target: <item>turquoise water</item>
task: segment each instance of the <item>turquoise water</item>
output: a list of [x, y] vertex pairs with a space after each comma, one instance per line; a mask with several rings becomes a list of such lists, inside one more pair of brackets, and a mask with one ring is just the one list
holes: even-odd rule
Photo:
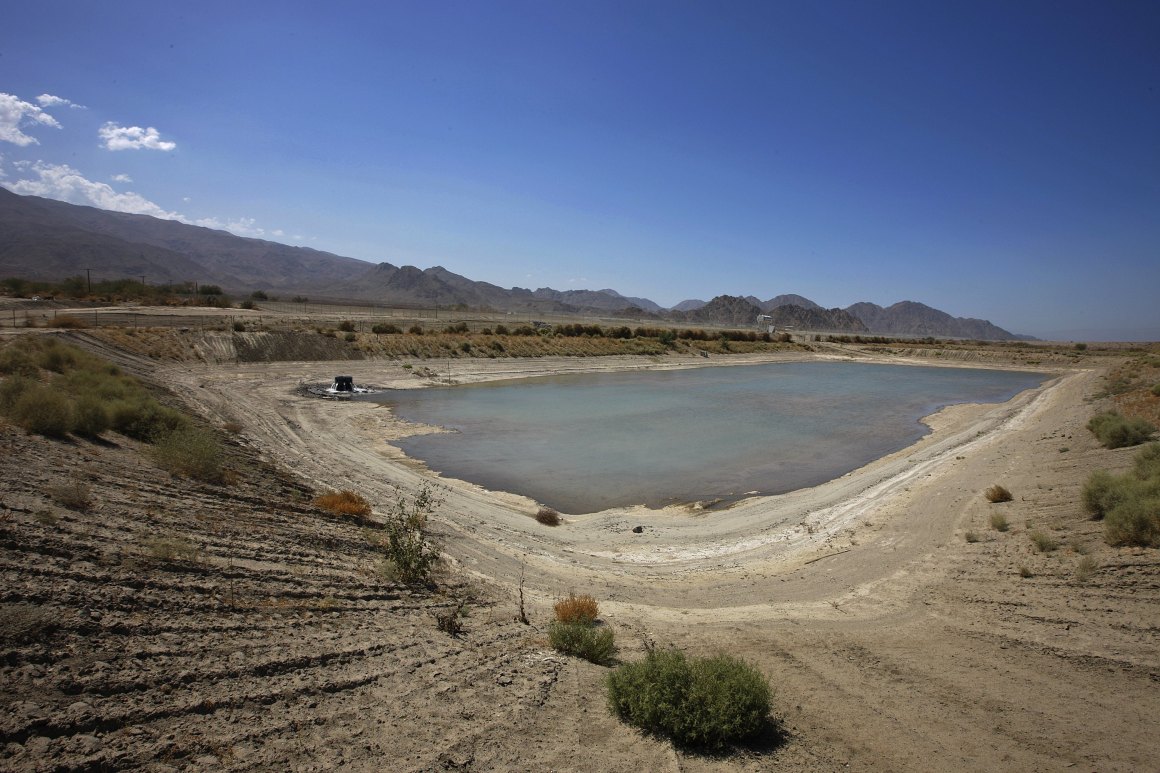
[[965, 402], [998, 403], [1043, 382], [1045, 374], [982, 370], [845, 363], [802, 362], [655, 372], [572, 375], [419, 390], [399, 390], [373, 396], [407, 420], [451, 428], [455, 434], [422, 435], [395, 442], [404, 452], [446, 476], [526, 496], [567, 514], [638, 504], [659, 507], [667, 504], [780, 493], [825, 482], [912, 443], [929, 431], [919, 420], [946, 405]]

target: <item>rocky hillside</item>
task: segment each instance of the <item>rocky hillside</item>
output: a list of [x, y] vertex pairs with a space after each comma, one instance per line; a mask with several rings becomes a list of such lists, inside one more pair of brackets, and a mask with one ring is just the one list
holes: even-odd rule
[[969, 318], [956, 318], [946, 313], [917, 302], [903, 301], [884, 308], [872, 303], [864, 302], [853, 304], [845, 310], [862, 321], [872, 333], [888, 335], [954, 337], [985, 340], [1017, 340], [1021, 337], [1004, 330], [985, 320]]
[[[815, 304], [813, 309], [794, 305], [778, 305], [768, 313], [772, 324], [778, 327], [790, 327], [801, 330], [854, 332], [858, 333], [867, 332], [867, 327], [859, 319], [840, 309], [823, 310]], [[678, 320], [691, 323], [721, 325], [752, 326], [764, 312], [762, 308], [749, 299], [723, 295], [715, 298], [703, 306], [687, 312], [675, 312], [670, 315]]]
[[219, 284], [231, 290], [307, 288], [359, 276], [368, 269], [365, 262], [320, 251], [242, 237], [225, 232], [142, 215], [125, 214], [30, 196], [20, 196], [0, 187], [0, 274], [31, 279], [59, 279], [84, 273], [86, 268], [94, 269], [93, 279], [145, 278], [152, 284], [194, 281]]
[[796, 294], [782, 294], [761, 303], [760, 305], [763, 310], [767, 312], [783, 306], [796, 306], [804, 309], [819, 310], [823, 310], [823, 307], [809, 299]]
[[[377, 265], [320, 251], [236, 236], [230, 233], [147, 216], [118, 213], [30, 196], [20, 196], [0, 187], [0, 277], [53, 280], [94, 272], [94, 279], [145, 278], [150, 284], [197, 282], [220, 285], [229, 292], [272, 291], [306, 294], [314, 298], [353, 299], [412, 306], [464, 306], [502, 311], [607, 314], [642, 318], [653, 317], [710, 324], [751, 325], [757, 314], [791, 307], [814, 313], [789, 312], [785, 323], [805, 328], [896, 335], [953, 337], [998, 340], [1019, 338], [985, 320], [954, 317], [920, 303], [905, 301], [886, 308], [870, 303], [858, 303], [837, 314], [798, 294], [782, 294], [763, 302], [756, 297], [719, 296], [712, 301], [687, 300], [668, 311], [645, 297], [626, 297], [613, 290], [571, 290], [504, 288], [458, 275], [441, 266], [423, 269], [384, 262]], [[850, 317], [864, 322], [865, 331]]]

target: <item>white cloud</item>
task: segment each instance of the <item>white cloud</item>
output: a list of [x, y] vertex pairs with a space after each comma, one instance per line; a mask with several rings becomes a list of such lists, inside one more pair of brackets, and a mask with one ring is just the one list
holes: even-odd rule
[[119, 193], [107, 184], [88, 180], [78, 171], [67, 165], [55, 165], [39, 161], [30, 166], [36, 177], [6, 183], [6, 187], [18, 194], [40, 196], [76, 204], [93, 206], [104, 209], [135, 214], [143, 214], [165, 219], [182, 220], [181, 215], [165, 210], [160, 206], [133, 192]]
[[225, 220], [210, 217], [188, 222], [194, 225], [220, 230], [225, 230], [240, 236], [269, 239], [282, 236], [283, 232], [279, 229], [275, 230], [268, 230], [256, 225], [256, 220], [252, 218], [241, 218]]
[[127, 183], [132, 183], [132, 178], [127, 174], [117, 174], [110, 177], [114, 182]]
[[6, 93], [0, 93], [0, 141], [6, 141], [23, 147], [33, 144], [39, 144], [38, 140], [22, 131], [22, 124], [25, 128], [30, 124], [37, 124], [58, 128], [62, 128], [57, 120], [37, 106]]
[[[26, 179], [11, 181], [7, 179], [3, 167], [4, 158], [0, 155], [0, 180], [4, 180], [4, 187], [18, 194], [39, 196], [81, 205], [85, 205], [113, 211], [146, 215], [219, 230], [225, 230], [240, 236], [270, 239], [282, 239], [286, 233], [280, 229], [266, 229], [258, 226], [255, 219], [245, 217], [233, 219], [205, 218], [194, 220], [176, 212], [168, 211], [135, 192], [119, 193], [108, 184], [87, 179], [77, 170], [67, 165], [59, 165], [43, 162], [13, 161], [10, 166]], [[115, 175], [112, 179], [118, 182], [130, 182], [129, 175]], [[293, 240], [300, 243], [304, 238], [295, 234]]]
[[170, 151], [176, 148], [176, 142], [162, 140], [157, 129], [152, 127], [144, 128], [135, 126], [129, 127], [122, 127], [113, 122], [108, 122], [100, 128], [98, 133], [106, 149], [113, 151], [122, 150], [153, 149], [153, 150]]
[[35, 98], [41, 107], [46, 107], [67, 106], [74, 109], [87, 109], [85, 106], [75, 103], [70, 100], [58, 96], [47, 94], [42, 94]]

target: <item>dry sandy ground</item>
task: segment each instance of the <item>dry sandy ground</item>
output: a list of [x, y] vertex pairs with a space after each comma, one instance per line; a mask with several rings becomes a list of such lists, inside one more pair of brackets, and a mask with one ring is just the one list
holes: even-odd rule
[[[1128, 467], [1132, 452], [1100, 450], [1085, 428], [1100, 372], [1076, 368], [1002, 406], [961, 406], [930, 419], [935, 432], [915, 446], [822, 486], [721, 509], [619, 510], [568, 517], [559, 528], [537, 524], [531, 501], [450, 480], [434, 528], [452, 565], [440, 591], [410, 591], [382, 580], [360, 528], [325, 517], [309, 506], [298, 480], [319, 488], [354, 488], [384, 508], [397, 484], [411, 490], [429, 476], [386, 442], [407, 430], [380, 406], [302, 398], [296, 387], [349, 371], [358, 383], [421, 386], [424, 381], [394, 362], [284, 363], [243, 366], [165, 365], [124, 358], [129, 366], [148, 370], [209, 419], [243, 426], [234, 451], [242, 479], [226, 489], [171, 480], [144, 460], [131, 442], [63, 444], [4, 431], [2, 508], [4, 613], [23, 622], [3, 645], [3, 767], [26, 770], [115, 768], [601, 770], [1122, 770], [1157, 770], [1160, 703], [1160, 564], [1154, 550], [1110, 549], [1078, 506], [1079, 488], [1091, 469]], [[679, 753], [616, 722], [604, 708], [601, 667], [557, 656], [544, 646], [551, 601], [570, 590], [595, 594], [627, 660], [654, 644], [743, 656], [762, 670], [774, 686], [777, 728], [728, 758]], [[453, 361], [451, 377], [456, 382], [580, 370], [703, 365], [703, 360]], [[87, 513], [54, 503], [49, 487], [80, 474], [97, 502]], [[455, 640], [436, 630], [431, 612], [471, 595], [466, 634]], [[157, 534], [196, 545], [196, 556], [158, 557]], [[1026, 535], [1032, 527], [1052, 534], [1063, 547], [1038, 554]], [[981, 492], [995, 482], [1011, 489], [1014, 502], [990, 505]], [[521, 575], [533, 626], [514, 622]], [[1076, 577], [1082, 551], [1099, 563], [1090, 579]], [[987, 524], [997, 510], [1013, 524], [1001, 534]]]

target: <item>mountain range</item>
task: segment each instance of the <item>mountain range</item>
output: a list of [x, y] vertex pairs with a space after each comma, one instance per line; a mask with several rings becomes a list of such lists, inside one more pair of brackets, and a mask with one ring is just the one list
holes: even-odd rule
[[460, 276], [440, 266], [425, 269], [364, 261], [308, 248], [296, 247], [150, 216], [121, 213], [13, 193], [0, 186], [0, 275], [35, 280], [58, 280], [91, 271], [101, 279], [145, 277], [151, 285], [194, 281], [221, 286], [231, 292], [265, 291], [403, 305], [455, 305], [517, 312], [597, 313], [701, 324], [751, 325], [763, 314], [779, 327], [888, 335], [961, 337], [994, 340], [1024, 339], [984, 320], [955, 317], [920, 303], [906, 300], [885, 308], [865, 301], [842, 309], [826, 309], [801, 295], [785, 294], [763, 301], [755, 297], [718, 296], [710, 301], [689, 299], [667, 309], [646, 298], [625, 296], [613, 290], [570, 290], [506, 288]]

